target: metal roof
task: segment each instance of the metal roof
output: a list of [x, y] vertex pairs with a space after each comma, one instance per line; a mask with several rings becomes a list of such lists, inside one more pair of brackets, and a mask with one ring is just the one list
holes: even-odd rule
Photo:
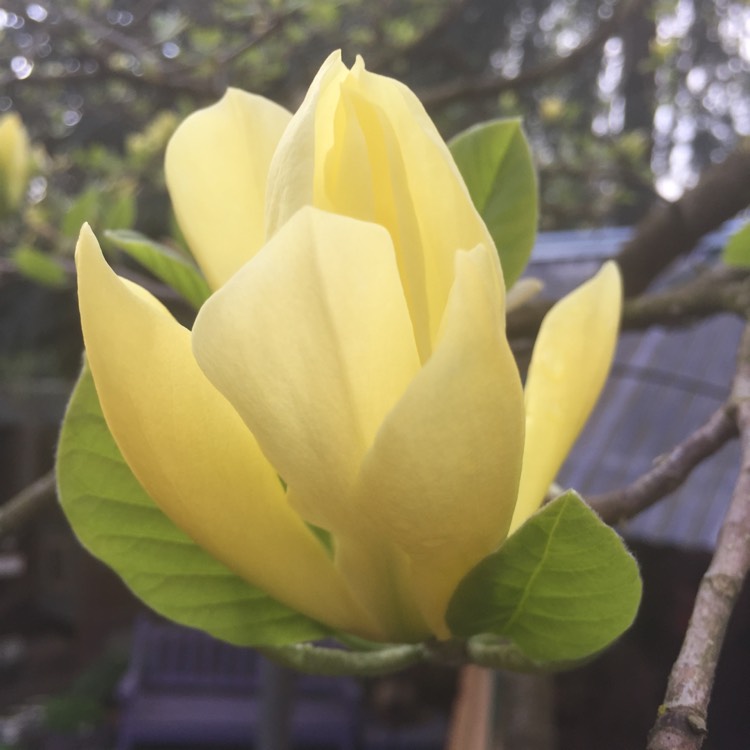
[[[585, 495], [620, 489], [649, 469], [655, 459], [684, 440], [716, 410], [729, 394], [738, 342], [744, 324], [731, 315], [718, 315], [680, 330], [655, 326], [644, 332], [625, 332], [621, 337], [609, 381], [595, 411], [557, 478], [562, 486], [573, 487]], [[713, 548], [738, 474], [739, 446], [735, 440], [698, 467], [675, 493], [620, 527], [627, 537], [659, 544], [673, 544], [696, 549]], [[529, 275], [543, 279], [547, 293], [558, 297], [592, 275], [604, 259], [613, 256], [632, 231], [626, 228], [577, 232], [557, 232], [540, 235], [529, 268]], [[660, 287], [691, 276], [708, 263], [714, 262], [727, 236], [738, 226], [734, 223], [705, 238], [689, 257], [680, 261], [659, 280]]]

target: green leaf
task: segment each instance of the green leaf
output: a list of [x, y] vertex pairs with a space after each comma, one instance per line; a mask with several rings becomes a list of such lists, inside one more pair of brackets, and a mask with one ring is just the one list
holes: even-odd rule
[[66, 213], [62, 220], [60, 229], [63, 237], [77, 238], [82, 225], [86, 222], [95, 225], [99, 213], [100, 189], [95, 186], [91, 186], [78, 195]]
[[322, 637], [328, 633], [321, 625], [290, 609], [246, 582], [201, 549], [163, 514], [141, 487], [122, 457], [105, 423], [90, 372], [85, 365], [65, 415], [57, 456], [57, 476], [61, 503], [70, 523], [84, 546], [118, 573], [137, 596], [159, 613], [179, 623], [204, 630], [216, 637], [240, 645], [278, 646]]
[[16, 249], [12, 256], [18, 270], [27, 278], [46, 287], [55, 288], [61, 288], [67, 286], [68, 282], [67, 274], [60, 264], [49, 254], [27, 246]]
[[543, 508], [507, 539], [500, 549], [483, 560], [461, 582], [449, 605], [446, 621], [455, 635], [464, 636], [485, 632], [509, 638], [534, 662], [563, 662], [580, 660], [600, 651], [629, 627], [636, 615], [641, 593], [641, 585], [637, 564], [615, 532], [601, 521], [574, 491], [568, 491]]
[[195, 265], [188, 259], [169, 247], [154, 241], [137, 232], [129, 230], [114, 230], [105, 232], [105, 236], [118, 247], [142, 265], [156, 277], [182, 295], [195, 309], [199, 309], [211, 293], [209, 286]]
[[750, 222], [741, 228], [729, 238], [723, 252], [722, 259], [726, 265], [740, 267], [750, 267]]
[[455, 137], [449, 145], [457, 165], [466, 183], [473, 202], [486, 224], [499, 253], [507, 288], [512, 285], [525, 268], [535, 240], [538, 211], [536, 175], [529, 146], [522, 129], [520, 119], [507, 119], [482, 123], [467, 130]]
[[128, 186], [122, 186], [110, 199], [104, 210], [100, 225], [108, 229], [117, 229], [129, 227], [135, 223], [136, 215], [136, 203], [132, 187]]

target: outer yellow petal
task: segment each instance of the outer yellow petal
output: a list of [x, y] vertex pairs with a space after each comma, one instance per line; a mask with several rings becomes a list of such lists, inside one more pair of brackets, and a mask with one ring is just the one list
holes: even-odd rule
[[292, 116], [289, 112], [265, 98], [230, 88], [218, 103], [190, 115], [178, 128], [168, 145], [165, 164], [167, 184], [179, 224], [199, 265], [213, 288], [218, 288], [259, 249], [265, 238], [264, 206], [269, 166], [276, 147]]
[[289, 503], [308, 521], [336, 533], [336, 563], [353, 584], [351, 589], [391, 638], [410, 639], [427, 631], [413, 602], [406, 557], [355, 514], [350, 492], [364, 456], [386, 414], [400, 397], [420, 366], [390, 240], [383, 228], [309, 208], [300, 210], [239, 273], [208, 301], [196, 320], [193, 337], [195, 356], [209, 378], [237, 409], [288, 486]]
[[525, 386], [526, 416], [526, 434], [522, 475], [517, 505], [511, 528], [512, 532], [538, 509], [549, 487], [583, 427], [597, 399], [606, 379], [614, 353], [621, 311], [622, 287], [619, 269], [610, 261], [594, 277], [560, 301], [545, 317], [534, 348]]
[[519, 375], [504, 333], [501, 281], [492, 273], [492, 250], [481, 246], [456, 255], [456, 281], [450, 295], [443, 326], [435, 352], [386, 419], [362, 468], [357, 505], [368, 519], [396, 542], [412, 559], [414, 580], [421, 611], [437, 636], [448, 635], [443, 616], [452, 591], [466, 572], [503, 540], [511, 520], [521, 466], [523, 426], [523, 398]]
[[239, 574], [288, 605], [335, 627], [373, 634], [322, 547], [296, 513], [289, 508], [276, 473], [262, 455], [255, 440], [226, 400], [212, 387], [195, 362], [190, 349], [190, 333], [177, 323], [159, 302], [142, 289], [119, 279], [109, 268], [90, 229], [84, 225], [77, 248], [81, 317], [88, 357], [105, 418], [121, 452], [141, 484], [162, 510], [200, 545]]
[[208, 377], [238, 411], [289, 488], [296, 507], [309, 522], [337, 531], [353, 527], [348, 500], [360, 463], [386, 413], [400, 397], [419, 366], [411, 328], [388, 234], [380, 227], [308, 208], [301, 210], [274, 236], [258, 255], [204, 305], [194, 325], [193, 344], [196, 359]]

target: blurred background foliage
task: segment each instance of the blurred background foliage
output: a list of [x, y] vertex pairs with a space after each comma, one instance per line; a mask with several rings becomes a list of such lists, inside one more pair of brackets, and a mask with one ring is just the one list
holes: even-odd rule
[[[541, 229], [553, 229], [636, 223], [654, 202], [675, 200], [709, 166], [746, 147], [750, 130], [750, 6], [739, 0], [274, 0], [0, 0], [0, 117], [18, 112], [29, 134], [28, 171], [20, 200], [0, 217], [0, 380], [45, 375], [72, 375], [78, 367], [80, 350], [71, 255], [81, 222], [88, 220], [101, 237], [106, 229], [129, 228], [179, 248], [161, 169], [164, 147], [179, 120], [189, 112], [218, 98], [229, 84], [253, 91], [295, 108], [327, 52], [340, 46], [348, 64], [360, 53], [371, 70], [400, 78], [420, 95], [446, 138], [483, 119], [521, 115], [540, 170]], [[0, 146], [0, 168], [5, 185], [9, 179]], [[128, 265], [109, 244], [114, 263]]]

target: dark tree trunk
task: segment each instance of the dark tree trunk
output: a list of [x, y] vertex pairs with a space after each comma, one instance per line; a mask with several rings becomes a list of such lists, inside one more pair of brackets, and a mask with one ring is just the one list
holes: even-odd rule
[[[656, 89], [653, 65], [649, 65], [650, 45], [656, 34], [655, 22], [649, 13], [640, 12], [627, 19], [622, 32], [624, 62], [621, 86], [621, 94], [624, 99], [624, 132], [639, 131], [646, 140], [645, 162], [650, 164], [653, 148], [653, 127], [656, 99]], [[636, 222], [644, 215], [654, 195], [649, 189], [634, 187], [633, 181], [623, 180], [629, 186], [633, 201], [619, 206], [616, 219], [618, 224], [628, 225]], [[629, 165], [623, 165], [626, 170]]]

